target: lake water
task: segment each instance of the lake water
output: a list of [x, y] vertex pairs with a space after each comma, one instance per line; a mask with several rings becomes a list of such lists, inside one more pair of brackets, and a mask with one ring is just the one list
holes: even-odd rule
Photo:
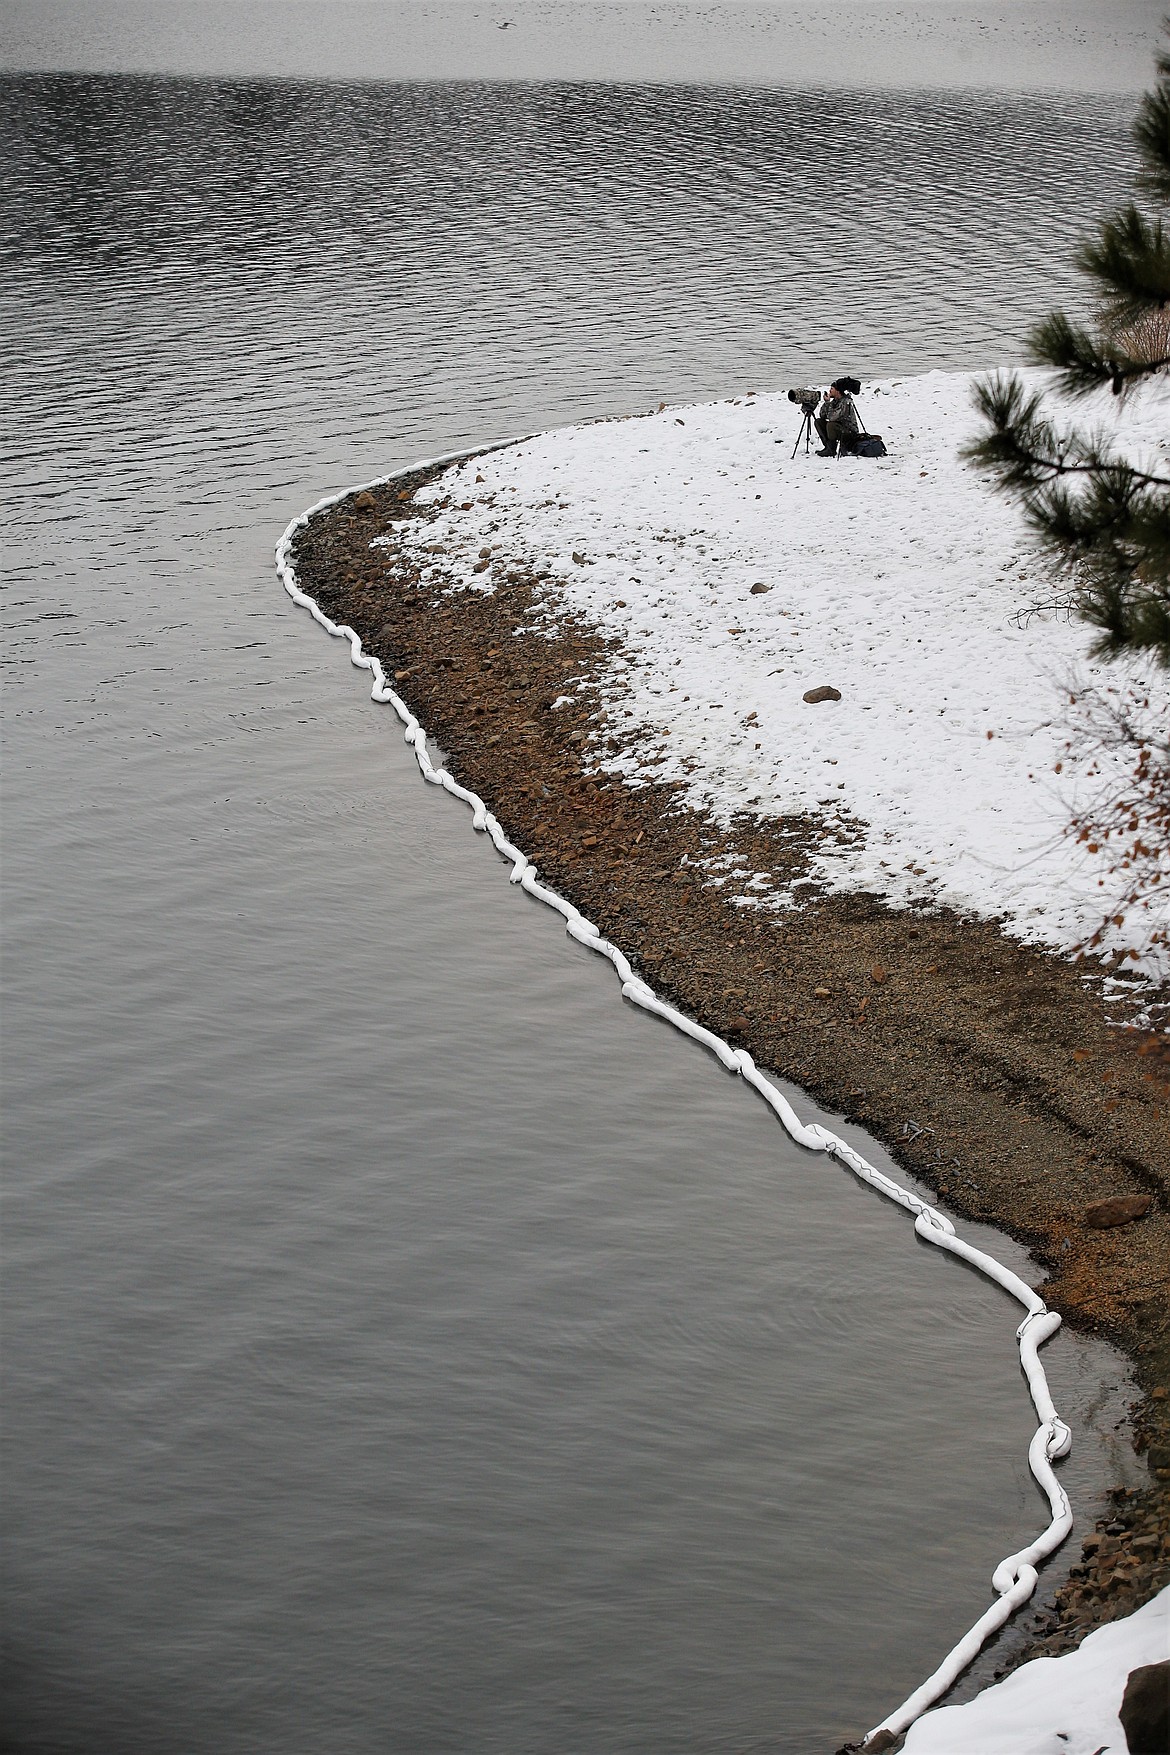
[[[521, 893], [454, 803], [422, 786], [386, 710], [276, 582], [270, 550], [288, 518], [327, 490], [433, 453], [585, 416], [829, 377], [1017, 359], [1028, 323], [1077, 289], [1065, 264], [1078, 225], [1125, 184], [1128, 99], [559, 85], [357, 84], [26, 75], [2, 81], [2, 114], [6, 656], [6, 1747], [40, 1755], [301, 1752], [826, 1750], [863, 1730], [916, 1684], [987, 1601], [992, 1566], [1045, 1521], [1023, 1457], [1033, 1421], [1015, 1363], [1015, 1306], [916, 1240], [902, 1215], [788, 1143], [761, 1105], [702, 1054], [621, 1001], [612, 978]], [[1048, 1350], [1056, 1398], [1078, 1429], [1065, 1477], [1083, 1518], [1120, 1469], [1121, 1367], [1106, 1351], [1064, 1336]]]

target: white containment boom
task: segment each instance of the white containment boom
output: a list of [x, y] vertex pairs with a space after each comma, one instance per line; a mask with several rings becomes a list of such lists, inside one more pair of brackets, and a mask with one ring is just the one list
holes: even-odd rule
[[435, 458], [323, 499], [291, 523], [277, 546], [275, 564], [292, 601], [307, 609], [330, 634], [349, 641], [351, 663], [373, 674], [372, 699], [390, 705], [403, 723], [405, 741], [412, 746], [423, 778], [469, 805], [474, 829], [486, 833], [511, 867], [510, 880], [564, 917], [568, 934], [615, 965], [624, 998], [658, 1016], [712, 1052], [728, 1072], [744, 1078], [771, 1107], [790, 1136], [803, 1147], [832, 1156], [857, 1177], [912, 1214], [918, 1237], [961, 1258], [1017, 1299], [1027, 1312], [1017, 1331], [1020, 1356], [1039, 1423], [1028, 1450], [1030, 1469], [1049, 1502], [1050, 1522], [1031, 1544], [1001, 1561], [991, 1579], [997, 1597], [924, 1682], [868, 1733], [865, 1744], [892, 1741], [947, 1691], [987, 1641], [1031, 1596], [1037, 1583], [1036, 1566], [1062, 1543], [1072, 1529], [1071, 1507], [1051, 1465], [1071, 1449], [1071, 1432], [1056, 1413], [1037, 1349], [1058, 1330], [1061, 1320], [1024, 1281], [988, 1254], [961, 1240], [949, 1218], [870, 1164], [845, 1141], [820, 1125], [802, 1123], [786, 1097], [756, 1066], [748, 1052], [736, 1048], [657, 997], [633, 969], [625, 955], [567, 900], [538, 881], [537, 868], [508, 838], [484, 801], [430, 761], [424, 728], [388, 682], [378, 658], [365, 652], [355, 630], [333, 623], [297, 582], [290, 555], [296, 535], [315, 515], [352, 494], [476, 453], [464, 451]]

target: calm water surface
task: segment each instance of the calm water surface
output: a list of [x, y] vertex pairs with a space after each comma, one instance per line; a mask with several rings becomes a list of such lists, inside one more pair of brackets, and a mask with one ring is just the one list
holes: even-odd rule
[[[788, 1143], [759, 1104], [698, 1051], [622, 1005], [612, 978], [521, 893], [454, 804], [420, 785], [386, 711], [275, 582], [270, 549], [288, 518], [325, 491], [426, 454], [585, 416], [828, 376], [1011, 360], [1035, 311], [1075, 291], [1061, 263], [1083, 214], [1112, 200], [1129, 170], [1122, 101], [553, 86], [353, 86], [43, 76], [5, 80], [0, 117], [4, 250], [7, 667], [6, 932], [8, 1737], [20, 1751], [215, 1752], [825, 1750], [865, 1728], [918, 1681], [986, 1602], [991, 1567], [1043, 1522], [1023, 1459], [1032, 1419], [1014, 1362], [1015, 1306], [915, 1241], [902, 1216]], [[1063, 1338], [1048, 1352], [1058, 1399], [1080, 1427], [1066, 1478], [1083, 1511], [1119, 1467], [1120, 1367], [1103, 1351]]]

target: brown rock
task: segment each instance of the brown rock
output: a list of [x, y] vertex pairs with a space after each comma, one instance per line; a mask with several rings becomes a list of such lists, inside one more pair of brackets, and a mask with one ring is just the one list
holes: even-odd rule
[[765, 594], [772, 588], [764, 582], [755, 582], [750, 589], [750, 594], [756, 595], [761, 594]]
[[802, 697], [805, 703], [815, 704], [825, 701], [839, 701], [842, 697], [840, 691], [829, 685], [822, 685], [806, 691]]
[[1111, 1228], [1132, 1222], [1145, 1216], [1153, 1204], [1153, 1198], [1149, 1193], [1139, 1195], [1117, 1196], [1094, 1203], [1085, 1209], [1084, 1221], [1090, 1228], [1099, 1229]]
[[1170, 1660], [1137, 1668], [1129, 1673], [1119, 1715], [1130, 1755], [1163, 1755], [1170, 1746]]
[[354, 501], [355, 509], [365, 512], [375, 510], [375, 501], [370, 491], [364, 491], [357, 495]]

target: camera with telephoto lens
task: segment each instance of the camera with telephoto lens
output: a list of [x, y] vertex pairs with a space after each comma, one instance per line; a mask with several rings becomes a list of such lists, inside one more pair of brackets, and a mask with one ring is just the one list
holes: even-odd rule
[[787, 392], [787, 397], [789, 401], [800, 406], [805, 415], [809, 415], [821, 400], [821, 392], [815, 388], [790, 388]]

